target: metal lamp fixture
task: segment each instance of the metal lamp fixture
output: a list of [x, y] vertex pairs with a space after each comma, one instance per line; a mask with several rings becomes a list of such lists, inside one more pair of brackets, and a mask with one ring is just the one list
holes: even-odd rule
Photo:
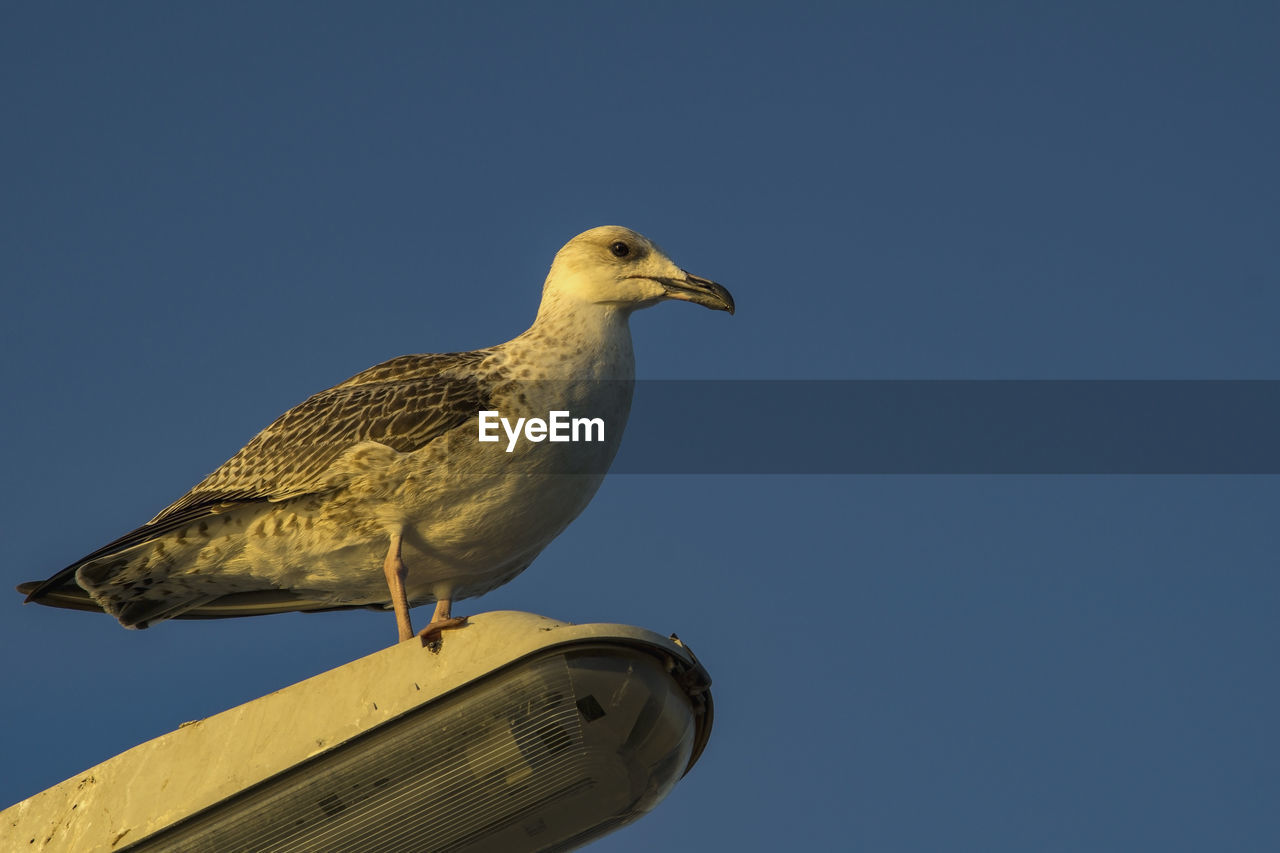
[[447, 633], [439, 650], [409, 641], [154, 739], [0, 813], [19, 850], [198, 851], [545, 851], [573, 849], [641, 817], [659, 803], [697, 760], [711, 732], [712, 706], [707, 673], [681, 641], [623, 625], [570, 625], [530, 614], [501, 612], [473, 616], [468, 627]]

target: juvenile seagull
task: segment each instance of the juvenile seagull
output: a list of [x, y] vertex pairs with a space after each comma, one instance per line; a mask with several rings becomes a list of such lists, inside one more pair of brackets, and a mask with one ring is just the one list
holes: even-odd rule
[[[632, 311], [674, 298], [733, 313], [734, 301], [725, 287], [682, 270], [648, 239], [626, 228], [607, 226], [581, 233], [558, 251], [545, 282], [537, 317], [529, 330], [507, 343], [472, 352], [402, 356], [372, 367], [290, 409], [190, 491], [145, 524], [44, 580], [19, 585], [27, 600], [60, 607], [107, 611], [128, 628], [143, 628], [169, 618], [210, 618], [359, 607], [394, 608], [400, 641], [414, 637], [409, 607], [435, 601], [434, 617], [419, 636], [429, 637], [465, 621], [451, 616], [451, 602], [484, 593], [514, 578], [586, 507], [616, 452], [631, 404], [635, 362], [628, 322]], [[503, 418], [542, 417], [556, 410], [604, 420], [603, 441], [556, 443], [479, 442], [479, 411], [497, 411]]]

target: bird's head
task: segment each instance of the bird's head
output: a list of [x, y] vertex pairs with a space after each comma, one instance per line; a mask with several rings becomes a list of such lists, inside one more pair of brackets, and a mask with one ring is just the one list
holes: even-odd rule
[[675, 264], [651, 241], [637, 232], [618, 226], [602, 226], [587, 231], [573, 238], [557, 253], [544, 288], [544, 298], [617, 307], [627, 311], [650, 306], [669, 299], [693, 302], [714, 309], [734, 313], [734, 300], [726, 288], [712, 281], [690, 274]]

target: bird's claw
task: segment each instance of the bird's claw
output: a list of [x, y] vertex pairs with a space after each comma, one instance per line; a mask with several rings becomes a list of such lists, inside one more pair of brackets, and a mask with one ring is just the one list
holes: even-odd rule
[[435, 645], [440, 643], [443, 631], [461, 627], [467, 625], [467, 617], [452, 617], [433, 621], [416, 634], [420, 639], [424, 647]]

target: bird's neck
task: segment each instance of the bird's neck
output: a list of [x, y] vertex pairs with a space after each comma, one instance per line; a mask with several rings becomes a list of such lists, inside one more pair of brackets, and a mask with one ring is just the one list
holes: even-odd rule
[[630, 380], [634, 378], [634, 357], [628, 320], [630, 311], [622, 306], [571, 302], [567, 299], [550, 297], [543, 300], [534, 323], [526, 332], [504, 346], [520, 356], [522, 361], [540, 363], [544, 372], [542, 378]]

